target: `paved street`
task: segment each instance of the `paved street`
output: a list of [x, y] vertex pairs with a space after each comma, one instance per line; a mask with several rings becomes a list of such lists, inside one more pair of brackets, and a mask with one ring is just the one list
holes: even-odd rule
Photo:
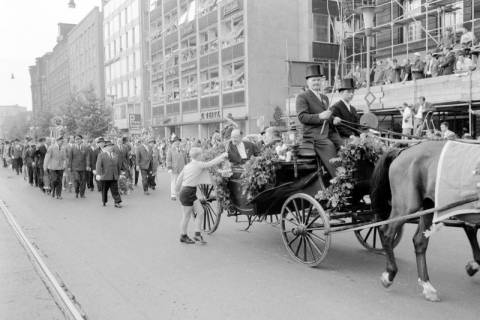
[[[183, 319], [337, 319], [477, 319], [480, 312], [480, 274], [470, 279], [464, 271], [465, 264], [471, 257], [469, 245], [462, 230], [445, 228], [433, 236], [428, 253], [431, 278], [443, 301], [435, 304], [424, 301], [416, 284], [416, 266], [411, 238], [414, 226], [408, 226], [403, 239], [396, 251], [400, 271], [393, 286], [388, 291], [381, 287], [379, 279], [385, 263], [383, 257], [368, 252], [360, 246], [353, 234], [347, 233], [334, 236], [328, 256], [319, 268], [309, 268], [291, 261], [283, 245], [278, 228], [265, 224], [257, 224], [248, 232], [241, 231], [244, 225], [224, 216], [218, 231], [213, 236], [206, 236], [207, 246], [183, 245], [178, 242], [179, 204], [170, 200], [168, 191], [169, 181], [167, 174], [160, 172], [159, 187], [151, 196], [144, 196], [138, 188], [135, 193], [124, 198], [125, 208], [102, 207], [97, 193], [87, 193], [87, 199], [75, 199], [72, 194], [64, 194], [64, 200], [54, 200], [44, 195], [4, 168], [0, 172], [0, 198], [6, 201], [9, 208], [30, 239], [39, 249], [48, 265], [63, 281], [90, 320]], [[30, 299], [9, 293], [13, 288], [9, 285], [0, 296], [2, 308], [9, 307], [11, 311], [26, 308], [32, 312], [40, 306]], [[0, 256], [4, 259], [16, 259], [15, 254], [10, 253], [7, 236], [2, 235]], [[14, 280], [4, 278], [17, 277], [10, 272], [1, 272], [1, 283]], [[53, 315], [34, 319], [56, 319]], [[22, 278], [25, 283], [33, 281], [29, 278]], [[24, 290], [26, 296], [35, 292]], [[8, 231], [2, 226], [2, 234]], [[7, 305], [5, 299], [11, 300]]]

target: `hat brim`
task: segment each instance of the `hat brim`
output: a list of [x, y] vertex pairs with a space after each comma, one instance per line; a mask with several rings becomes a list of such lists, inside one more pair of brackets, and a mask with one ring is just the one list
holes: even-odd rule
[[326, 78], [326, 76], [324, 75], [308, 75], [310, 76], [306, 76], [305, 79], [314, 78]]

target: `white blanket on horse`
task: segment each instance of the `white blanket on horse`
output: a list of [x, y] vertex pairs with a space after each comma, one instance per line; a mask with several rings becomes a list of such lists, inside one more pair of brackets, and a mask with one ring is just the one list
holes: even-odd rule
[[[473, 174], [480, 159], [480, 144], [470, 144], [452, 141], [448, 141], [443, 148], [440, 155], [437, 172], [435, 191], [435, 206], [440, 207], [477, 195], [476, 183], [480, 181], [480, 176]], [[464, 205], [448, 210], [435, 213], [434, 223], [441, 221], [456, 215], [478, 212], [474, 207], [474, 203], [469, 203]]]

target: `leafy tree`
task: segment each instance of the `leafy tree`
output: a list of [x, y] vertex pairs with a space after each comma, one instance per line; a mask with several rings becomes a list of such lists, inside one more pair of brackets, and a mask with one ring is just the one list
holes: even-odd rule
[[90, 135], [96, 137], [105, 134], [108, 130], [112, 123], [112, 110], [101, 102], [95, 94], [93, 87], [74, 93], [69, 102], [63, 109], [63, 118], [67, 133], [72, 134]]
[[46, 137], [50, 135], [50, 133], [51, 121], [54, 116], [53, 112], [47, 111], [42, 111], [37, 114], [36, 119], [34, 119], [32, 125], [37, 127], [35, 133], [36, 137], [33, 138], [43, 137]]

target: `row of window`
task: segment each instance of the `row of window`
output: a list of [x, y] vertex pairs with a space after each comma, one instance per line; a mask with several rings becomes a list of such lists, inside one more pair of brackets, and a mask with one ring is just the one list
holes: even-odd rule
[[138, 77], [133, 78], [114, 84], [109, 84], [107, 81], [106, 95], [115, 97], [115, 99], [128, 98], [133, 97], [137, 97], [141, 96], [141, 80], [140, 76], [136, 76]]
[[130, 73], [139, 70], [141, 67], [140, 52], [138, 50], [128, 55], [120, 58], [120, 59], [113, 63], [106, 66], [105, 69], [105, 76], [107, 82], [115, 81], [117, 79]]
[[104, 49], [105, 51], [105, 60], [108, 61], [120, 55], [124, 51], [130, 48], [138, 45], [140, 41], [139, 26], [132, 28], [128, 31], [120, 35], [114, 39], [110, 39], [110, 41], [106, 42]]
[[[124, 6], [126, 0], [111, 0], [104, 5], [104, 20], [107, 21], [105, 28], [105, 38], [107, 38], [113, 34], [132, 21], [138, 18], [139, 12], [139, 7], [138, 0], [134, 0], [130, 2], [127, 6]], [[115, 15], [112, 17], [113, 13]]]
[[[181, 79], [181, 87], [179, 79], [173, 79], [165, 81], [165, 88], [162, 80], [152, 84], [152, 93], [155, 101], [163, 101], [164, 96], [166, 103], [179, 100], [180, 96], [184, 99], [194, 98], [198, 96], [198, 89], [202, 96], [216, 94], [220, 91], [220, 80], [218, 67], [214, 67], [200, 72], [200, 81], [198, 81], [196, 73], [184, 74]], [[245, 65], [243, 60], [240, 60], [222, 65], [222, 91], [230, 91], [244, 88], [245, 76]]]

